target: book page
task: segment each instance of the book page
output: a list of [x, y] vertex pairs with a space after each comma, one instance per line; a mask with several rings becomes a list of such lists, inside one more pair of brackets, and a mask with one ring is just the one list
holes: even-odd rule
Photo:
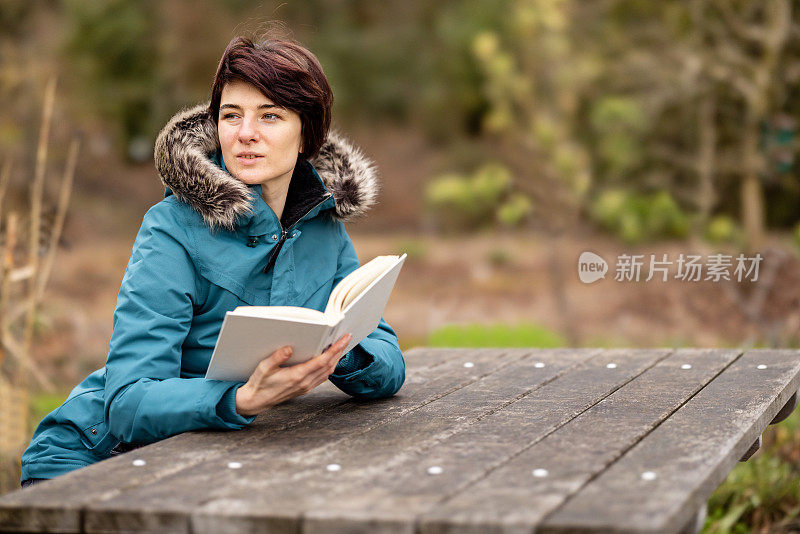
[[356, 296], [342, 312], [344, 317], [332, 332], [330, 337], [325, 343], [333, 342], [346, 333], [351, 333], [353, 337], [345, 350], [346, 353], [371, 333], [377, 327], [406, 256], [404, 253], [400, 258], [395, 257], [390, 268], [384, 271]]
[[375, 266], [366, 271], [363, 276], [360, 276], [348, 290], [344, 297], [339, 311], [346, 309], [364, 290], [378, 278], [389, 268], [395, 263], [397, 257], [380, 256], [376, 259]]
[[380, 276], [398, 260], [398, 256], [394, 255], [392, 256], [379, 256], [355, 270], [339, 282], [332, 292], [324, 313], [339, 313], [345, 308], [371, 283]]

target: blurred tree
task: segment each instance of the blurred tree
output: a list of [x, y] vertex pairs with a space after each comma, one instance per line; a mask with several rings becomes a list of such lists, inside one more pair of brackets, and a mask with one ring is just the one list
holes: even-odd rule
[[[11, 0], [0, 6], [2, 40], [31, 50], [29, 21], [50, 10], [64, 36], [65, 87], [86, 125], [99, 116], [112, 121], [127, 156], [149, 157], [152, 136], [176, 107], [205, 99], [218, 56], [232, 35], [272, 29], [274, 18], [286, 20], [285, 34], [307, 44], [319, 56], [334, 87], [337, 120], [375, 123], [388, 119], [428, 134], [428, 142], [453, 149], [450, 160], [461, 172], [479, 168], [489, 151], [513, 172], [515, 188], [534, 202], [537, 224], [563, 231], [589, 212], [587, 200], [607, 189], [628, 188], [645, 199], [664, 189], [692, 219], [692, 234], [702, 236], [714, 215], [726, 214], [742, 220], [753, 242], [768, 223], [790, 228], [800, 216], [800, 187], [792, 164], [797, 148], [793, 125], [800, 115], [800, 44], [794, 0], [608, 0], [581, 2], [574, 0], [416, 0], [382, 3], [365, 0], [310, 0], [306, 3], [263, 2], [255, 6], [247, 0], [143, 2], [23, 2]], [[3, 92], [14, 83], [16, 96], [26, 93], [18, 74], [33, 53], [8, 55], [3, 48]], [[16, 142], [22, 130], [6, 119], [0, 123], [0, 139]], [[523, 202], [518, 202], [505, 215], [520, 212]]]
[[151, 138], [155, 130], [153, 108], [164, 84], [159, 75], [159, 36], [156, 24], [159, 3], [149, 0], [131, 2], [124, 0], [112, 0], [104, 2], [84, 2], [77, 0], [66, 0], [63, 4], [64, 16], [69, 28], [65, 50], [76, 73], [83, 93], [83, 105], [90, 114], [104, 116], [118, 126], [121, 140], [129, 158], [140, 161], [149, 157], [151, 152]]
[[[764, 182], [773, 174], [764, 158], [768, 148], [765, 124], [773, 124], [789, 105], [788, 96], [797, 82], [800, 66], [796, 52], [798, 28], [789, 0], [717, 0], [667, 1], [644, 4], [636, 0], [616, 0], [606, 17], [612, 24], [612, 34], [624, 33], [626, 42], [618, 51], [626, 88], [642, 95], [648, 89], [653, 124], [648, 133], [648, 149], [653, 157], [646, 165], [652, 169], [663, 169], [676, 196], [696, 211], [694, 234], [704, 232], [715, 209], [729, 209], [738, 213], [743, 223], [747, 246], [753, 250], [761, 247], [765, 230]], [[739, 192], [738, 210], [722, 205], [735, 187]], [[791, 156], [792, 147], [784, 146], [782, 154]]]
[[558, 267], [559, 240], [565, 231], [574, 228], [585, 205], [593, 174], [591, 154], [582, 135], [581, 102], [591, 95], [593, 82], [601, 68], [595, 48], [582, 46], [578, 36], [580, 28], [574, 25], [575, 14], [580, 8], [579, 3], [569, 0], [515, 0], [508, 12], [506, 25], [500, 31], [484, 30], [474, 36], [473, 52], [483, 75], [483, 91], [489, 105], [483, 121], [484, 131], [496, 139], [499, 151], [518, 177], [517, 188], [532, 200], [537, 220], [551, 235], [551, 285], [561, 317], [562, 327], [571, 345], [578, 342], [570, 305], [565, 292], [564, 274]]
[[[636, 0], [615, 0], [586, 14], [605, 23], [589, 25], [588, 39], [607, 44], [603, 48], [603, 72], [598, 82], [599, 87], [612, 94], [612, 101], [622, 100], [611, 109], [619, 115], [628, 108], [627, 114], [639, 113], [626, 121], [632, 125], [626, 127], [629, 164], [621, 169], [608, 168], [601, 157], [596, 184], [599, 188], [626, 185], [642, 193], [664, 189], [694, 214], [692, 234], [701, 235], [718, 200], [715, 181], [718, 159], [718, 121], [716, 83], [709, 73], [710, 57], [704, 51], [702, 2], [668, 1], [653, 3]], [[595, 119], [591, 129], [593, 150], [602, 154], [604, 145], [608, 144], [608, 116], [603, 121]], [[601, 96], [592, 106], [593, 115], [599, 115], [607, 98]]]
[[[722, 211], [740, 216], [750, 248], [759, 248], [765, 228], [764, 187], [783, 179], [775, 200], [797, 199], [797, 180], [787, 174], [788, 168], [767, 164], [766, 156], [792, 159], [796, 144], [786, 140], [786, 126], [800, 109], [789, 96], [795, 94], [800, 66], [798, 62], [798, 26], [789, 0], [736, 0], [708, 0], [645, 2], [638, 0], [613, 0], [584, 4], [580, 10], [584, 36], [601, 45], [604, 68], [597, 85], [601, 92], [623, 96], [643, 107], [646, 125], [634, 134], [644, 152], [621, 178], [607, 166], [603, 156], [610, 135], [593, 124], [591, 147], [599, 159], [594, 184], [617, 186], [624, 182], [641, 190], [669, 189], [677, 200], [694, 212], [693, 235], [703, 235], [714, 212]], [[795, 202], [794, 215], [789, 203], [774, 220], [789, 226], [800, 214]], [[619, 151], [626, 147], [613, 134], [610, 139]], [[731, 192], [738, 190], [738, 206], [732, 204]], [[602, 95], [588, 104], [595, 109]]]
[[519, 0], [513, 3], [507, 26], [502, 33], [489, 30], [478, 33], [473, 40], [473, 51], [484, 76], [483, 91], [490, 105], [482, 123], [485, 131], [496, 138], [505, 157], [509, 159], [519, 176], [519, 188], [533, 199], [542, 224], [558, 233], [573, 225], [584, 204], [592, 179], [591, 156], [578, 132], [582, 125], [580, 119], [580, 104], [589, 92], [599, 66], [593, 51], [577, 46], [571, 21], [576, 5], [568, 0], [545, 1], [539, 0]]
[[[750, 250], [760, 250], [763, 246], [766, 220], [762, 179], [768, 171], [761, 146], [763, 124], [784, 105], [787, 92], [787, 82], [797, 82], [797, 58], [785, 55], [794, 28], [794, 35], [799, 31], [792, 15], [792, 0], [715, 0], [707, 7], [718, 19], [706, 18], [704, 27], [708, 33], [705, 49], [711, 51], [714, 61], [710, 71], [717, 80], [725, 83], [740, 98], [743, 105], [738, 141], [740, 149], [741, 181], [740, 186], [741, 212], [747, 245]], [[792, 78], [787, 79], [786, 72], [793, 72]], [[790, 62], [795, 64], [790, 70]]]
[[433, 34], [427, 37], [432, 41], [423, 60], [428, 64], [426, 76], [422, 81], [422, 123], [432, 139], [450, 140], [459, 135], [477, 136], [481, 134], [484, 117], [489, 109], [489, 100], [482, 87], [483, 74], [481, 66], [476, 63], [473, 52], [473, 41], [476, 34], [486, 30], [501, 32], [507, 23], [507, 16], [512, 5], [511, 0], [466, 0], [458, 2], [443, 2], [433, 15]]
[[477, 170], [473, 175], [468, 177], [452, 174], [448, 174], [437, 178], [429, 183], [426, 189], [426, 201], [437, 222], [446, 230], [461, 232], [493, 227], [497, 224], [507, 227], [520, 226], [532, 212], [528, 197], [512, 190], [513, 179], [508, 169], [497, 163], [487, 163]]
[[[33, 105], [32, 99], [28, 101], [32, 87], [31, 80], [26, 79], [26, 67], [31, 67], [27, 60], [25, 46], [30, 23], [35, 11], [35, 4], [27, 0], [10, 0], [0, 3], [0, 97], [5, 102], [13, 102], [13, 106], [8, 104], [0, 118], [0, 149], [6, 157], [11, 148], [26, 137], [20, 125], [26, 111], [24, 107], [29, 104]], [[34, 138], [30, 136], [25, 140]]]

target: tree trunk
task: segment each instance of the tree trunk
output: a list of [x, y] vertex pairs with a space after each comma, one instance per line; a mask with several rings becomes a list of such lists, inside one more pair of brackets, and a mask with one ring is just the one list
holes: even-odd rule
[[717, 129], [716, 124], [716, 105], [712, 91], [708, 91], [702, 98], [700, 105], [698, 121], [699, 133], [699, 145], [697, 159], [697, 167], [698, 182], [697, 199], [698, 217], [695, 234], [700, 235], [705, 229], [717, 199], [714, 184], [714, 170], [716, 159]]
[[761, 181], [759, 176], [760, 164], [760, 156], [758, 144], [760, 132], [757, 118], [752, 113], [748, 113], [748, 117], [743, 127], [742, 150], [743, 173], [741, 187], [741, 206], [746, 242], [746, 248], [748, 252], [757, 252], [763, 249], [765, 237], [764, 198]]

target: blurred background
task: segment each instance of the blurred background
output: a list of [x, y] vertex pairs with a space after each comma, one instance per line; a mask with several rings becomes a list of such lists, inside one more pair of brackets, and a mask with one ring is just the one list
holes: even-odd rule
[[[383, 181], [379, 203], [367, 218], [348, 227], [362, 262], [380, 254], [408, 253], [408, 260], [385, 314], [405, 349], [417, 346], [800, 347], [800, 164], [797, 160], [800, 104], [800, 0], [407, 0], [403, 1], [319, 0], [292, 3], [242, 0], [154, 1], [3, 0], [0, 6], [0, 163], [6, 176], [0, 227], [8, 230], [7, 213], [18, 214], [18, 243], [30, 241], [35, 176], [42, 180], [39, 243], [57, 231], [55, 258], [46, 288], [30, 319], [29, 382], [15, 402], [26, 405], [25, 446], [38, 420], [61, 403], [73, 386], [105, 362], [117, 291], [143, 214], [164, 195], [151, 158], [158, 129], [180, 108], [206, 100], [219, 57], [232, 36], [271, 33], [298, 40], [318, 55], [335, 93], [334, 124], [378, 163]], [[711, 500], [707, 531], [720, 532], [791, 528], [800, 509], [800, 421], [795, 416], [765, 432], [765, 446], [750, 461], [738, 467]], [[650, 256], [762, 255], [757, 281], [676, 279], [646, 278]], [[610, 263], [606, 278], [586, 285], [577, 276], [577, 260], [582, 251], [593, 251]], [[641, 253], [645, 263], [640, 281], [614, 280], [616, 258]], [[57, 208], [75, 140], [80, 142], [63, 232]], [[18, 488], [18, 456], [4, 455], [0, 491]], [[22, 365], [7, 354], [1, 361], [9, 392]], [[45, 162], [40, 161], [44, 113], [52, 110]]]

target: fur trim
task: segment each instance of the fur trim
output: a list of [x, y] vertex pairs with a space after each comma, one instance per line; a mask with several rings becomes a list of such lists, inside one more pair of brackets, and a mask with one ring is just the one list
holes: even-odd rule
[[[249, 190], [246, 185], [217, 166], [208, 156], [218, 150], [216, 127], [204, 103], [177, 113], [160, 132], [156, 139], [154, 155], [156, 169], [164, 185], [172, 190], [173, 194], [199, 212], [211, 227], [233, 228], [237, 217], [252, 212]], [[377, 170], [373, 162], [339, 133], [331, 131], [316, 158], [310, 160], [325, 185], [333, 195], [336, 204], [335, 217], [343, 221], [349, 221], [362, 216], [376, 201], [379, 188]]]

